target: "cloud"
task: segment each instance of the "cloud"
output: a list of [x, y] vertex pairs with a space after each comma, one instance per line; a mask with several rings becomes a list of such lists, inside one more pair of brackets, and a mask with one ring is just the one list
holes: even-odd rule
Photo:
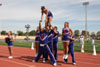
[[0, 19], [14, 19], [16, 20], [20, 19], [18, 20], [25, 19], [40, 19], [41, 12], [40, 10], [40, 6], [43, 5], [44, 5], [48, 8], [53, 12], [55, 17], [54, 19], [58, 19], [62, 18], [61, 19], [66, 17], [66, 18], [70, 16], [72, 17], [69, 17], [73, 19], [74, 18], [77, 20], [81, 20], [76, 18], [81, 18], [79, 17], [83, 15], [79, 13], [79, 10], [82, 14], [83, 10], [82, 8], [85, 8], [82, 6], [82, 2], [85, 1], [89, 1], [91, 6], [91, 4], [97, 4], [99, 3], [100, 4], [99, 0], [76, 0], [78, 1], [72, 0], [4, 0], [2, 1], [3, 5], [0, 9], [1, 9], [0, 12]]
[[[9, 30], [13, 28], [14, 26], [16, 30], [19, 29], [21, 29], [25, 31], [24, 25], [30, 23], [28, 24], [33, 25], [33, 22], [34, 24], [31, 29], [36, 29], [36, 28], [38, 25], [38, 20], [40, 20], [41, 11], [40, 8], [42, 5], [46, 6], [49, 10], [53, 12], [54, 16], [53, 21], [53, 25], [57, 25], [57, 27], [58, 25], [60, 32], [62, 28], [65, 21], [67, 21], [71, 22], [71, 25], [70, 26], [74, 29], [79, 29], [77, 28], [84, 29], [84, 18], [85, 20], [84, 6], [82, 4], [83, 2], [88, 1], [89, 1], [88, 12], [88, 22], [94, 21], [93, 22], [93, 23], [89, 25], [95, 24], [95, 28], [97, 24], [100, 25], [99, 23], [94, 24], [96, 23], [94, 22], [100, 22], [100, 6], [99, 8], [100, 4], [100, 1], [98, 0], [3, 0], [1, 1], [3, 5], [0, 8], [0, 24], [2, 21], [3, 25], [1, 23], [2, 28], [5, 29]], [[10, 27], [5, 27], [8, 25]], [[17, 28], [19, 26], [21, 27]], [[23, 25], [21, 26], [19, 25]]]

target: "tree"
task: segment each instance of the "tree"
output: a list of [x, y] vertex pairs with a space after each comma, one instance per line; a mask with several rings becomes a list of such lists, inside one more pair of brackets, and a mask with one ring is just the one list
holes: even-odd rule
[[95, 34], [98, 36], [100, 36], [100, 31], [99, 31]]
[[95, 32], [93, 32], [92, 31], [91, 36], [95, 36]]
[[80, 31], [79, 30], [75, 30], [74, 33], [75, 36], [79, 36], [80, 35]]
[[89, 31], [87, 31], [87, 35], [90, 35]]
[[81, 33], [81, 34], [86, 36], [86, 32], [89, 37], [90, 34], [88, 30], [87, 33], [84, 29]]
[[4, 29], [2, 32], [1, 30], [1, 35], [7, 35], [7, 33]]
[[85, 35], [86, 33], [86, 31], [84, 30], [82, 30], [81, 35]]
[[17, 31], [17, 34], [20, 36], [24, 35], [23, 31]]
[[30, 36], [34, 36], [36, 33], [36, 31], [34, 30], [30, 31], [29, 34]]

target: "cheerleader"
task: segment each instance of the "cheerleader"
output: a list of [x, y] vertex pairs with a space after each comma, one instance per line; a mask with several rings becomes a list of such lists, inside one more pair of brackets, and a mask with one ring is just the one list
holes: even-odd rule
[[63, 59], [67, 59], [68, 58], [68, 54], [69, 48], [68, 49], [69, 43], [70, 41], [68, 37], [69, 36], [69, 32], [70, 30], [72, 34], [72, 31], [69, 27], [69, 23], [67, 22], [64, 23], [64, 28], [62, 30], [62, 38], [64, 50], [64, 54]]

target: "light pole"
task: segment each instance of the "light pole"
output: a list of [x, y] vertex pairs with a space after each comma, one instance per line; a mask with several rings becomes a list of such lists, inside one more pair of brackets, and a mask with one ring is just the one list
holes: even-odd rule
[[89, 4], [89, 2], [83, 2], [83, 6], [85, 6], [85, 26], [86, 36], [87, 38], [87, 24], [88, 26], [87, 21], [87, 7]]
[[28, 23], [27, 25], [25, 25], [27, 35], [26, 36], [25, 40], [30, 40], [29, 36], [28, 38], [29, 34], [29, 30], [30, 26]]

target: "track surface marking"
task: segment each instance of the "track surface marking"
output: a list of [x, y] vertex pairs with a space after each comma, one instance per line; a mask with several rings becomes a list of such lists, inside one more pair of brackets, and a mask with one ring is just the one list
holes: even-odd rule
[[[32, 61], [35, 57], [34, 58], [35, 50], [31, 50], [31, 48], [16, 47], [11, 48], [13, 49], [13, 54], [14, 58], [12, 59], [8, 59], [8, 57], [9, 55], [7, 46], [0, 45], [0, 67], [53, 67], [53, 66], [50, 62], [44, 63], [43, 63], [41, 58], [38, 63], [34, 62], [34, 64]], [[85, 53], [75, 52], [76, 64], [77, 65], [72, 65], [71, 56], [69, 56], [68, 61], [68, 62], [69, 63], [65, 64], [62, 58], [63, 54], [63, 51], [58, 51], [58, 59], [57, 66], [55, 67], [100, 67], [100, 54], [97, 54], [97, 56], [94, 56], [90, 53]]]

